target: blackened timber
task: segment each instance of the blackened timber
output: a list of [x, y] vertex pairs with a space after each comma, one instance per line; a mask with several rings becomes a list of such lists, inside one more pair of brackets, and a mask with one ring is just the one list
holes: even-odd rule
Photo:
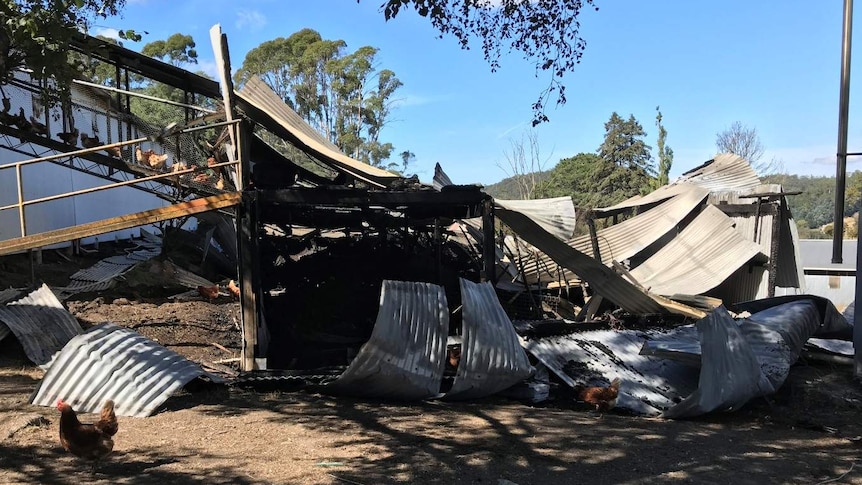
[[394, 209], [412, 205], [449, 206], [460, 206], [478, 209], [467, 217], [478, 217], [481, 213], [481, 205], [491, 197], [483, 193], [478, 188], [472, 190], [441, 192], [433, 191], [398, 191], [370, 190], [336, 187], [326, 188], [305, 188], [274, 190], [258, 190], [261, 203], [266, 205], [270, 203], [327, 205], [338, 206], [379, 206]]
[[259, 199], [262, 205], [273, 204], [278, 205], [299, 204], [312, 205], [358, 207], [378, 206], [393, 209], [403, 209], [409, 207], [437, 208], [448, 211], [455, 207], [462, 213], [457, 217], [470, 218], [479, 216], [483, 213], [482, 205], [491, 198], [479, 190], [454, 190], [445, 192], [427, 191], [382, 191], [337, 187], [303, 188], [259, 191]]
[[[295, 178], [317, 185], [332, 185], [332, 180], [314, 173], [307, 169], [296, 164], [273, 148], [257, 136], [250, 136], [251, 150], [251, 160], [255, 163], [252, 172], [252, 180], [255, 186], [262, 189], [277, 188], [287, 188], [295, 183]], [[274, 179], [266, 173], [269, 169], [264, 167], [272, 167], [272, 171], [280, 171]]]
[[494, 287], [497, 283], [496, 272], [496, 253], [495, 240], [493, 202], [490, 198], [483, 201], [482, 208], [483, 238], [484, 281], [489, 281]]

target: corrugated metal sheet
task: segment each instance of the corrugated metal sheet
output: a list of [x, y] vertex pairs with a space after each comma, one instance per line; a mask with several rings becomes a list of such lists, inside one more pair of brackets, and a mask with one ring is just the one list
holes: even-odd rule
[[756, 243], [745, 239], [733, 228], [733, 221], [718, 209], [708, 205], [684, 230], [649, 259], [631, 271], [636, 280], [650, 291], [661, 295], [686, 294], [701, 294], [719, 285], [737, 269], [757, 256], [764, 261], [767, 257]]
[[433, 178], [433, 186], [436, 191], [441, 191], [444, 186], [454, 185], [450, 178], [443, 170], [439, 163], [435, 163], [435, 170]]
[[749, 193], [758, 190], [769, 191], [768, 186], [762, 186], [756, 173], [744, 159], [731, 154], [719, 154], [712, 160], [684, 174], [672, 183], [661, 187], [644, 196], [638, 195], [617, 204], [607, 207], [594, 209], [598, 216], [623, 210], [656, 203], [675, 196], [687, 190], [687, 185], [695, 185], [711, 191], [728, 191]]
[[[610, 265], [612, 260], [623, 261], [634, 256], [663, 236], [674, 230], [685, 217], [700, 206], [708, 194], [708, 190], [693, 186], [687, 186], [680, 194], [645, 212], [620, 223], [598, 231], [597, 235], [602, 261], [605, 265]], [[539, 263], [528, 264], [524, 261], [525, 275], [528, 282], [535, 283], [541, 274], [544, 280], [550, 278], [557, 279], [556, 267], [547, 256], [540, 259]], [[581, 253], [593, 255], [592, 246], [589, 234], [569, 240], [567, 244]], [[565, 273], [564, 277], [570, 280], [577, 280], [577, 269], [567, 268], [573, 271]]]
[[177, 284], [188, 288], [195, 289], [199, 286], [212, 286], [216, 284], [207, 279], [178, 266], [167, 260], [160, 262], [154, 262], [154, 271], [160, 271], [164, 276]]
[[778, 305], [756, 313], [738, 323], [732, 319], [724, 308], [719, 308], [696, 324], [700, 335], [700, 349], [695, 350], [689, 342], [683, 344], [687, 352], [696, 352], [700, 353], [701, 367], [698, 389], [684, 400], [664, 413], [665, 418], [691, 417], [718, 410], [737, 410], [752, 398], [773, 393], [782, 385], [789, 373], [790, 367], [797, 359], [805, 342], [819, 330], [823, 321], [821, 314], [813, 301], [804, 299]]
[[273, 90], [255, 75], [236, 94], [238, 98], [256, 108], [286, 131], [283, 135], [288, 135], [300, 148], [311, 152], [321, 161], [340, 171], [343, 171], [374, 185], [383, 186], [401, 177], [395, 174], [350, 158], [341, 152], [336, 146], [306, 123], [299, 115], [283, 102]]
[[577, 220], [574, 206], [570, 196], [546, 199], [528, 200], [510, 200], [494, 199], [496, 206], [523, 213], [532, 219], [547, 231], [562, 240], [567, 240], [573, 235]]
[[385, 280], [382, 286], [378, 316], [369, 341], [364, 344], [346, 371], [324, 388], [335, 392], [353, 395], [404, 400], [414, 400], [430, 398], [438, 395], [445, 365], [446, 345], [449, 323], [448, 305], [443, 288], [435, 284]]
[[[525, 348], [570, 387], [598, 385], [608, 385], [615, 377], [622, 380], [617, 407], [641, 414], [657, 415], [697, 388], [698, 372], [696, 368], [673, 361], [639, 354], [643, 343], [662, 336], [664, 332], [627, 330], [621, 331], [604, 330], [573, 333], [568, 335], [525, 340]], [[523, 334], [521, 323], [518, 332]]]
[[643, 314], [654, 313], [665, 313], [665, 309], [646, 294], [601, 263], [563, 242], [546, 231], [528, 217], [518, 212], [499, 208], [496, 215], [522, 238], [542, 251], [556, 263], [570, 271], [577, 271], [578, 275], [584, 280], [599, 294], [630, 312]]
[[593, 209], [597, 217], [602, 217], [609, 213], [618, 212], [622, 210], [654, 204], [669, 199], [686, 192], [690, 191], [692, 184], [680, 183], [675, 183], [663, 186], [645, 195], [638, 195], [626, 200], [608, 207]]
[[83, 292], [103, 291], [113, 286], [117, 277], [131, 270], [138, 264], [158, 256], [161, 252], [161, 239], [143, 230], [141, 230], [142, 238], [138, 243], [137, 248], [126, 254], [107, 257], [88, 268], [80, 270], [70, 277], [70, 284], [64, 287], [53, 287], [54, 292], [62, 301], [72, 295]]
[[463, 313], [463, 332], [461, 357], [453, 384], [445, 397], [449, 399], [473, 399], [488, 396], [504, 390], [529, 377], [533, 370], [511, 322], [500, 304], [494, 289], [490, 283], [474, 283], [461, 278], [460, 283]]
[[[769, 214], [761, 215], [759, 219], [751, 214], [732, 214], [728, 216], [733, 220], [737, 231], [746, 239], [756, 242], [765, 254], [770, 255], [773, 236], [773, 229], [774, 217]], [[764, 298], [768, 296], [768, 283], [769, 273], [766, 267], [750, 268], [742, 274], [736, 274], [728, 280], [727, 284], [733, 286], [734, 300], [725, 300], [729, 302], [736, 301], [745, 301], [758, 298]], [[724, 298], [723, 294], [719, 296]]]
[[753, 189], [762, 183], [754, 170], [748, 162], [739, 156], [727, 153], [715, 155], [715, 158], [696, 168], [683, 173], [674, 183], [684, 182], [697, 185], [712, 191], [739, 191], [749, 189]]
[[28, 358], [36, 364], [42, 366], [50, 363], [54, 354], [61, 350], [68, 341], [83, 331], [74, 316], [67, 311], [49, 288], [43, 284], [40, 288], [21, 299], [6, 305], [0, 309], [0, 322], [6, 325], [21, 343]]
[[123, 262], [118, 264], [105, 260], [100, 261], [88, 268], [80, 270], [71, 276], [70, 279], [75, 280], [89, 282], [100, 282], [112, 279], [124, 273], [130, 269], [132, 265], [137, 263], [137, 261], [132, 261], [123, 256], [109, 258], [115, 261], [122, 260]]
[[112, 398], [115, 402], [115, 413], [122, 416], [143, 417], [150, 415], [174, 392], [196, 377], [205, 376], [216, 382], [225, 382], [221, 378], [204, 372], [199, 365], [129, 329], [105, 322], [70, 340], [57, 357], [39, 385], [31, 400], [31, 404], [53, 407], [59, 398], [69, 402], [76, 411], [94, 413], [99, 411], [105, 400]]

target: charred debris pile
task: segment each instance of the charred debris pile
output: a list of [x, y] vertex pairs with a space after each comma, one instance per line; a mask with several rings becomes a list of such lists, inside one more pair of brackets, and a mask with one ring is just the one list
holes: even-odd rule
[[454, 220], [481, 215], [488, 197], [475, 186], [453, 187], [442, 193], [418, 184], [405, 190], [369, 190], [343, 187], [303, 188], [258, 191], [255, 202], [258, 225], [261, 315], [269, 336], [266, 356], [268, 369], [295, 370], [347, 365], [371, 335], [378, 314], [381, 288], [385, 280], [431, 283], [444, 288], [449, 313], [451, 334], [460, 333], [461, 305], [459, 278], [480, 282], [484, 266], [481, 247], [462, 244], [454, 239], [450, 227]]

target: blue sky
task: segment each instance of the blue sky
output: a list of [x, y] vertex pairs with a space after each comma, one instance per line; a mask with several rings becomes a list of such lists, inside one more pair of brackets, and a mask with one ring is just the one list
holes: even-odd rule
[[[551, 168], [559, 159], [596, 150], [603, 138], [604, 124], [614, 110], [623, 116], [634, 115], [645, 128], [649, 145], [656, 147], [655, 107], [661, 106], [669, 144], [675, 152], [671, 178], [713, 157], [715, 134], [737, 120], [757, 128], [766, 150], [764, 158], [781, 160], [785, 172], [806, 175], [835, 175], [842, 12], [843, 0], [786, 0], [781, 2], [660, 0], [596, 0], [599, 11], [585, 11], [580, 20], [587, 47], [581, 63], [566, 78], [568, 103], [562, 107], [548, 106], [550, 121], [536, 128], [545, 168]], [[393, 70], [404, 84], [397, 96], [402, 99], [380, 139], [394, 143], [397, 152], [410, 149], [418, 157], [411, 170], [428, 182], [438, 161], [456, 183], [494, 183], [507, 176], [505, 151], [530, 128], [531, 105], [550, 79], [517, 53], [505, 56], [500, 70], [492, 74], [480, 50], [461, 50], [453, 37], [440, 38], [427, 21], [409, 10], [387, 23], [379, 9], [382, 0], [247, 0], [240, 2], [226, 0], [129, 0], [121, 18], [98, 21], [94, 33], [110, 34], [112, 29], [148, 30], [142, 42], [124, 44], [138, 51], [146, 42], [163, 39], [177, 32], [192, 35], [197, 43], [201, 70], [216, 73], [207, 30], [218, 22], [227, 35], [234, 70], [241, 65], [246, 53], [264, 41], [287, 36], [305, 27], [318, 30], [325, 39], [344, 39], [351, 50], [367, 45], [379, 48], [379, 67]], [[854, 117], [862, 103], [858, 88], [851, 91], [849, 151], [862, 151], [862, 118]], [[862, 81], [860, 42], [856, 42], [851, 87]], [[862, 159], [848, 163], [850, 171], [862, 168]]]

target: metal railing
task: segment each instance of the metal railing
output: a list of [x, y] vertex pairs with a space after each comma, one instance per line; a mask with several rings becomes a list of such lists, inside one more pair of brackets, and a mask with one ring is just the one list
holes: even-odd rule
[[[152, 141], [152, 137], [141, 137], [135, 139], [67, 152], [0, 165], [0, 171], [14, 168], [16, 173], [17, 203], [0, 206], [0, 211], [17, 208], [19, 217], [21, 237], [27, 236], [26, 227], [25, 207], [31, 205], [77, 196], [144, 182], [178, 177], [184, 175], [220, 167], [240, 165], [239, 160], [189, 168], [164, 173], [85, 189], [77, 190], [30, 200], [24, 199], [22, 166], [45, 162], [67, 157], [72, 157], [145, 142]], [[163, 136], [174, 136], [224, 126], [235, 126], [241, 120], [231, 120], [177, 130]]]

